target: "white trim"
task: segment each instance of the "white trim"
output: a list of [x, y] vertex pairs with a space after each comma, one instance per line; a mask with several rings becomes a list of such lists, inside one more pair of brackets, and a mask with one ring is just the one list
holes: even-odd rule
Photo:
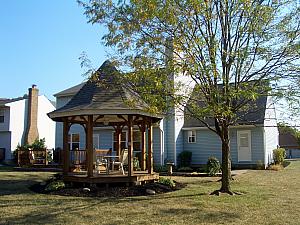
[[[70, 135], [70, 143], [68, 140], [68, 144], [70, 144], [70, 150], [74, 150], [72, 148], [72, 144], [74, 143], [78, 143], [78, 149], [80, 149], [80, 133], [70, 133], [67, 135]], [[74, 134], [78, 134], [79, 138], [79, 141], [78, 142], [74, 142], [73, 139], [73, 135], [76, 135]]]
[[[197, 141], [197, 134], [196, 130], [188, 130], [188, 143], [191, 144], [195, 144]], [[194, 138], [194, 141], [190, 141], [190, 138]], [[194, 131], [194, 136], [193, 134]]]
[[[264, 125], [237, 125], [235, 126], [229, 126], [230, 129], [237, 128], [253, 128], [262, 126]], [[181, 129], [185, 131], [192, 130], [210, 130], [206, 127], [185, 127]]]
[[164, 131], [159, 125], [160, 135], [160, 146], [161, 144], [160, 149], [161, 147], [160, 156], [160, 164], [163, 165], [164, 165]]
[[[238, 130], [237, 133], [237, 150], [238, 158], [238, 162], [251, 162], [252, 160], [252, 152], [251, 135], [251, 130]], [[240, 135], [242, 134], [247, 134], [248, 136], [248, 141], [249, 155], [247, 159], [240, 159], [240, 157], [242, 157], [240, 153], [240, 149], [241, 145], [240, 140]]]

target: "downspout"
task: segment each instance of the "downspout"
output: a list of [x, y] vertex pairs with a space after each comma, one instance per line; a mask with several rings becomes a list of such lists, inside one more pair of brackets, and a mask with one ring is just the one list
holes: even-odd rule
[[164, 133], [163, 128], [162, 130], [159, 126], [160, 132], [160, 137], [161, 141], [160, 139], [161, 149], [161, 153], [160, 157], [161, 163], [160, 161], [161, 165], [164, 165]]
[[[176, 167], [177, 165], [177, 157], [176, 153], [177, 143], [177, 138], [175, 137], [175, 133], [176, 125], [175, 127], [176, 123], [175, 125], [176, 117], [175, 115], [174, 117], [174, 163]], [[176, 114], [176, 111], [175, 112]]]

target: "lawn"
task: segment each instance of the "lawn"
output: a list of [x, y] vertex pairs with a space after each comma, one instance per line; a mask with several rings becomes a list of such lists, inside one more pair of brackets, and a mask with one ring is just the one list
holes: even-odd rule
[[134, 197], [117, 199], [111, 198], [89, 198], [57, 196], [32, 193], [28, 188], [33, 182], [40, 181], [49, 177], [53, 173], [39, 172], [20, 172], [10, 171], [6, 168], [0, 168], [0, 205], [1, 211], [0, 224], [128, 224], [186, 224], [269, 224], [300, 224], [300, 176], [300, 161], [294, 161], [282, 171], [259, 171], [255, 170], [236, 176], [232, 185], [234, 190], [245, 194], [242, 195], [230, 196], [225, 195], [219, 196], [210, 196], [209, 193], [218, 188], [220, 184], [216, 178], [186, 177], [174, 177], [174, 179], [187, 184], [186, 188], [175, 192], [153, 196]]

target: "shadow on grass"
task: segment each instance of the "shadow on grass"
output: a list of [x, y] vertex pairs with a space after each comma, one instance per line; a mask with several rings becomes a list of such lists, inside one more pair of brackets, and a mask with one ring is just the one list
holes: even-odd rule
[[286, 160], [283, 162], [283, 167], [285, 168], [291, 164], [291, 162]]
[[0, 180], [0, 196], [10, 195], [21, 194], [31, 193], [32, 192], [30, 189], [31, 186], [38, 183], [37, 181], [21, 180]]
[[[86, 212], [99, 204], [95, 202], [93, 203], [87, 200], [82, 204], [74, 204], [75, 199], [64, 199], [63, 202], [64, 207], [61, 209], [62, 202], [58, 202], [54, 200], [45, 199], [34, 201], [30, 204], [28, 199], [19, 201], [18, 199], [16, 206], [19, 206], [23, 204], [27, 206], [36, 206], [36, 210], [23, 213], [20, 215], [16, 215], [10, 216], [0, 219], [0, 224], [65, 224], [65, 219], [61, 217], [64, 215], [73, 217], [77, 216], [81, 217], [81, 212]], [[14, 205], [8, 203], [10, 208]]]
[[10, 172], [14, 171], [14, 167], [12, 166], [0, 166], [0, 172]]
[[164, 210], [160, 211], [164, 214], [166, 214], [172, 217], [174, 217], [182, 215], [189, 215], [193, 214], [196, 216], [193, 218], [198, 218], [199, 221], [204, 221], [208, 223], [213, 223], [217, 224], [221, 222], [223, 223], [221, 224], [234, 222], [239, 219], [240, 219], [240, 215], [237, 213], [235, 213], [223, 211], [209, 212], [208, 210], [204, 209], [198, 210], [200, 209], [180, 208], [175, 208], [177, 209], [172, 209]]

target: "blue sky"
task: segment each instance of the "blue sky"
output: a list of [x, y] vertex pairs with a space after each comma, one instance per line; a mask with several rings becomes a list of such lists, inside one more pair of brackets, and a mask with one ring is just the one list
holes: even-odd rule
[[32, 84], [36, 84], [40, 90], [40, 94], [44, 94], [49, 98], [54, 100], [53, 94], [84, 81], [83, 71], [80, 67], [79, 55], [85, 50], [94, 67], [99, 67], [106, 58], [106, 49], [101, 43], [101, 36], [103, 29], [98, 25], [94, 25], [88, 24], [82, 8], [77, 4], [75, 0], [16, 0], [14, 1], [1, 1], [0, 12], [0, 75], [1, 79], [0, 88], [0, 98], [10, 98], [24, 95]]

